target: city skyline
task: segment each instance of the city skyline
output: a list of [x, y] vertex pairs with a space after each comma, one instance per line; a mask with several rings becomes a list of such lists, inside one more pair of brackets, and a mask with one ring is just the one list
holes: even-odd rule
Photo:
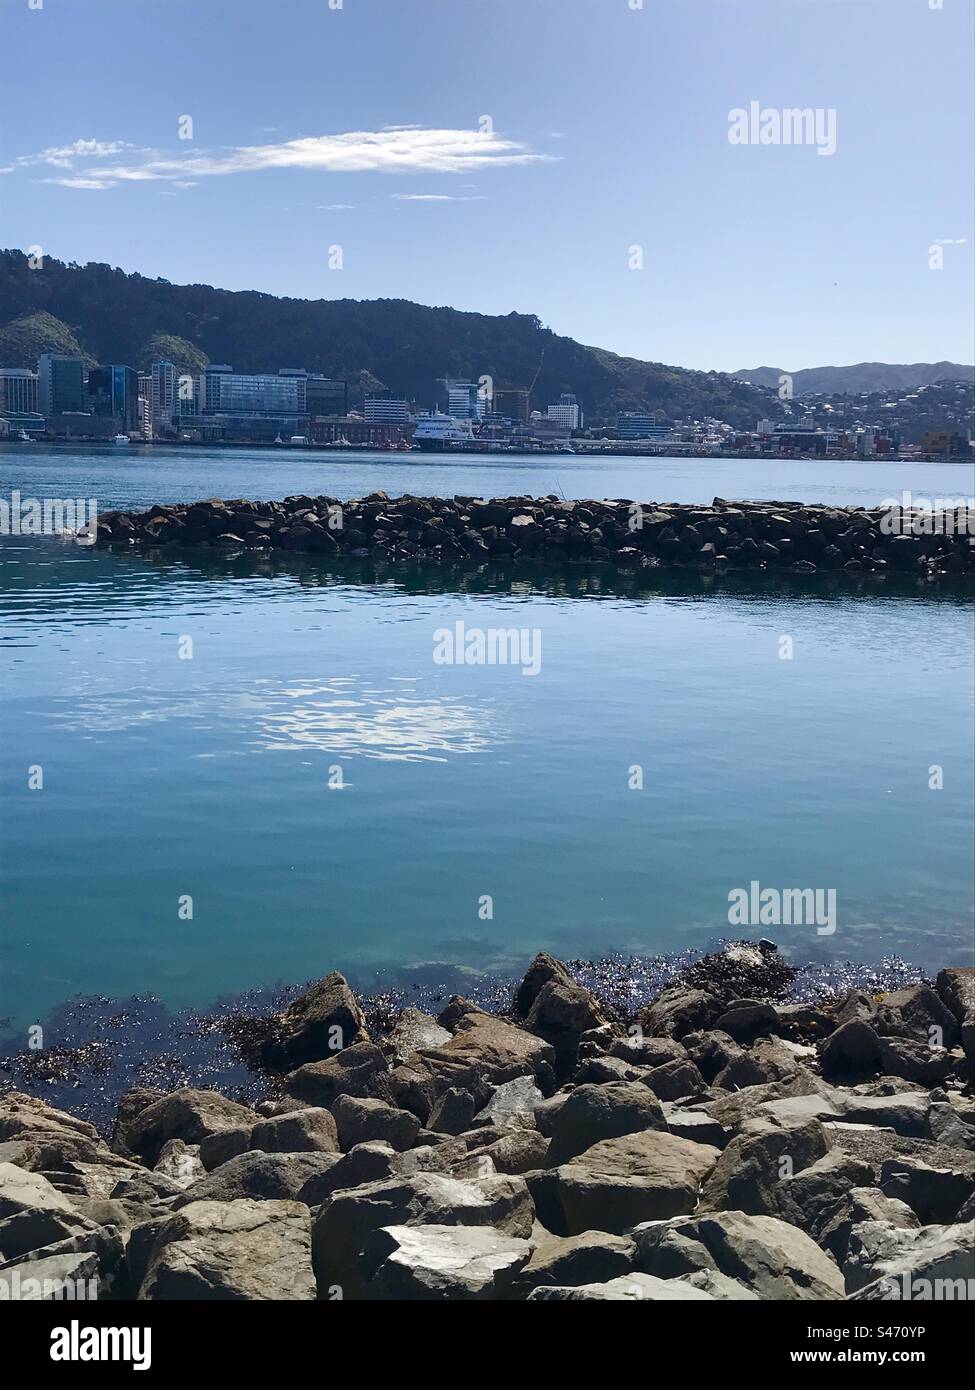
[[[972, 361], [972, 207], [962, 170], [970, 167], [970, 7], [913, 0], [836, 4], [783, 6], [762, 0], [590, 4], [577, 0], [519, 6], [512, 0], [459, 8], [440, 0], [398, 9], [377, 0], [284, 0], [273, 9], [278, 44], [267, 43], [267, 7], [242, 0], [231, 27], [216, 0], [176, 0], [162, 15], [103, 0], [81, 12], [48, 0], [42, 9], [7, 8], [0, 21], [7, 44], [24, 58], [7, 71], [7, 108], [32, 111], [29, 125], [9, 118], [0, 159], [4, 243], [172, 280], [305, 298], [401, 298], [492, 314], [535, 313], [555, 332], [643, 360], [731, 372], [768, 364], [785, 370], [862, 361]], [[788, 117], [776, 131], [766, 117], [808, 110], [813, 118], [788, 145]], [[110, 63], [111, 81], [92, 83], [92, 69], [118, 52], [138, 53], [138, 63]], [[55, 98], [39, 104], [31, 93], [40, 70]]]

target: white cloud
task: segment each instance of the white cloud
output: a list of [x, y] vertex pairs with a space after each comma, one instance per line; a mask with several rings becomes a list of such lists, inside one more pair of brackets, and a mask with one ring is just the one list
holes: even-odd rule
[[355, 205], [339, 203], [327, 205], [316, 205], [316, 210], [337, 211], [354, 210]]
[[442, 202], [475, 201], [485, 200], [485, 195], [469, 196], [460, 196], [441, 194], [416, 194], [394, 193], [389, 196], [395, 200], [409, 202]]
[[[374, 132], [354, 132], [300, 138], [281, 143], [247, 146], [168, 157], [157, 151], [141, 149], [119, 143], [81, 140], [17, 160], [22, 165], [46, 163], [67, 169], [87, 182], [52, 180], [70, 187], [109, 187], [130, 182], [159, 181], [178, 183], [198, 178], [280, 169], [328, 173], [378, 172], [383, 173], [463, 173], [490, 167], [518, 166], [550, 161], [552, 156], [534, 153], [521, 144], [492, 132], [460, 129], [430, 129], [412, 126], [387, 128]], [[111, 154], [133, 151], [140, 157], [112, 165], [90, 164]]]
[[99, 178], [79, 176], [69, 176], [62, 178], [48, 178], [41, 180], [42, 182], [77, 189], [94, 189], [99, 190], [106, 189], [116, 186], [111, 181]]

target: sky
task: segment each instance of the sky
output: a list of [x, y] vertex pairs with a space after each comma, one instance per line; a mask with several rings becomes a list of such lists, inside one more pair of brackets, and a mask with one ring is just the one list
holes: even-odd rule
[[[0, 0], [0, 244], [168, 279], [307, 298], [400, 298], [492, 314], [535, 313], [552, 330], [626, 355], [704, 370], [973, 359], [973, 0], [165, 0]], [[819, 114], [803, 142], [785, 144], [775, 114], [795, 107]]]

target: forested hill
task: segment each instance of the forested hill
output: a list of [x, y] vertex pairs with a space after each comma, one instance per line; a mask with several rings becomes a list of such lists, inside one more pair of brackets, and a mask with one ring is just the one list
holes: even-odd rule
[[237, 371], [271, 371], [295, 365], [347, 380], [366, 390], [388, 387], [425, 406], [432, 405], [437, 377], [490, 375], [498, 385], [528, 386], [537, 377], [532, 405], [543, 406], [565, 392], [574, 392], [591, 417], [626, 409], [661, 410], [667, 418], [713, 415], [752, 429], [758, 416], [780, 413], [774, 393], [722, 374], [698, 372], [620, 357], [552, 333], [532, 314], [494, 316], [423, 306], [404, 300], [300, 300], [253, 292], [232, 292], [205, 285], [177, 285], [93, 263], [81, 266], [46, 257], [42, 269], [31, 270], [23, 253], [7, 249], [0, 258], [0, 366], [35, 366], [38, 351], [61, 350], [72, 340], [89, 359], [143, 367], [165, 339], [186, 340], [171, 345], [190, 367], [208, 361], [232, 364]]

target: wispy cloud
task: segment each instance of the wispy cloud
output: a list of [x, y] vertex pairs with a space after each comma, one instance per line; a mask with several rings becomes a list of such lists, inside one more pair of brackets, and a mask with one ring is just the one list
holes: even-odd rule
[[[115, 142], [83, 140], [23, 157], [16, 162], [23, 166], [45, 164], [67, 171], [46, 181], [69, 187], [113, 187], [132, 182], [163, 181], [185, 186], [188, 180], [272, 170], [295, 170], [326, 173], [351, 173], [362, 172], [426, 174], [467, 173], [493, 167], [519, 166], [551, 161], [552, 156], [535, 153], [520, 143], [493, 132], [459, 129], [432, 129], [411, 126], [298, 138], [286, 142], [171, 155]], [[106, 157], [122, 153], [128, 156], [123, 162], [104, 164]]]
[[335, 204], [323, 205], [316, 205], [316, 210], [337, 211], [354, 210], [355, 205], [340, 203]]
[[393, 200], [408, 202], [460, 202], [485, 200], [485, 195], [463, 195], [395, 193], [390, 195]]

